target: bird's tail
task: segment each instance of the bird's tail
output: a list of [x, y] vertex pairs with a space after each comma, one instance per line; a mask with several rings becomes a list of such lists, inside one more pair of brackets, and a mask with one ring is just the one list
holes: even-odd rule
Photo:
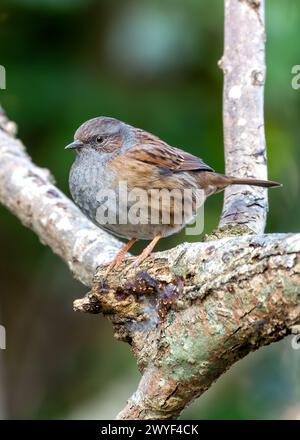
[[275, 187], [279, 187], [283, 185], [280, 183], [268, 180], [261, 180], [250, 178], [241, 178], [229, 176], [223, 176], [226, 180], [228, 185], [231, 185], [235, 184], [240, 185], [247, 185], [263, 187], [268, 188]]
[[199, 186], [205, 190], [210, 194], [220, 191], [230, 185], [246, 185], [262, 187], [269, 188], [282, 186], [280, 183], [272, 181], [249, 178], [242, 178], [230, 176], [225, 175], [213, 172], [205, 171], [197, 173], [197, 177]]

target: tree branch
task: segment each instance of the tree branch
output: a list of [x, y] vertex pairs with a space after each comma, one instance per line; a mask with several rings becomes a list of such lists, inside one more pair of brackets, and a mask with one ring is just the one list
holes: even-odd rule
[[106, 286], [102, 284], [104, 268], [98, 268], [92, 290], [85, 298], [75, 301], [73, 309], [93, 313], [102, 312], [110, 318], [114, 326], [116, 338], [130, 342], [143, 376], [137, 390], [118, 418], [165, 419], [176, 417], [189, 402], [209, 388], [213, 382], [233, 364], [251, 351], [280, 339], [291, 332], [291, 328], [300, 322], [300, 234], [274, 234], [259, 237], [249, 236], [229, 238], [203, 243], [185, 244], [166, 252], [157, 253], [141, 266], [138, 274], [131, 273], [128, 280], [120, 280], [120, 274], [125, 264], [111, 275]]
[[[223, 104], [223, 118], [225, 157], [226, 173], [229, 175], [267, 179], [266, 145], [265, 141], [263, 104], [264, 100], [265, 62], [264, 0], [225, 0], [225, 33], [224, 54], [219, 63], [224, 73]], [[265, 226], [268, 206], [267, 191], [263, 188], [244, 186], [231, 186], [226, 189], [225, 194], [223, 211], [220, 223], [221, 227], [231, 224], [245, 225], [251, 231], [255, 233], [263, 233]]]

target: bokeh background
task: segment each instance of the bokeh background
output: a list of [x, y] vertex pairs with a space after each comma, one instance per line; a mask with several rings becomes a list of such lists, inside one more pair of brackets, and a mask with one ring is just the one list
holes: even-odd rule
[[[5, 66], [7, 74], [7, 90], [0, 90], [0, 101], [10, 117], [18, 123], [19, 135], [36, 163], [51, 170], [59, 187], [68, 194], [68, 172], [74, 157], [72, 153], [64, 151], [78, 125], [89, 118], [102, 115], [112, 116], [153, 132], [169, 142], [202, 157], [217, 170], [223, 171], [222, 122], [222, 72], [216, 67], [223, 50], [223, 1], [175, 0], [2, 0], [0, 8], [0, 64]], [[129, 346], [113, 339], [111, 326], [103, 317], [77, 314], [72, 311], [72, 301], [86, 292], [85, 288], [74, 280], [64, 264], [12, 215], [0, 205], [0, 324], [5, 325], [7, 333], [7, 350], [0, 350], [0, 417], [32, 419], [51, 418], [113, 418], [136, 387], [140, 376]], [[266, 0], [267, 42], [267, 76], [265, 109], [270, 178], [283, 182], [285, 187], [270, 192], [270, 211], [267, 230], [271, 232], [299, 231], [299, 177], [300, 91], [291, 87], [291, 66], [300, 63], [299, 35], [300, 23], [300, 5], [298, 0]], [[229, 418], [300, 418], [300, 351], [291, 349], [291, 340], [287, 339], [252, 354], [236, 365], [201, 398], [183, 412], [182, 418], [202, 419]], [[216, 195], [205, 204], [205, 233], [217, 226], [222, 204], [222, 195]], [[160, 249], [167, 248], [187, 239], [194, 240], [198, 237], [180, 235], [161, 242]]]

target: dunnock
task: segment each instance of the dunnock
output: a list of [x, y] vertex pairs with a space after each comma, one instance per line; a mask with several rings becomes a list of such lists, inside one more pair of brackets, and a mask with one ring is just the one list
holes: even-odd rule
[[[86, 121], [75, 131], [74, 141], [65, 148], [76, 150], [76, 159], [72, 166], [69, 179], [70, 191], [75, 202], [87, 217], [101, 227], [117, 235], [131, 240], [122, 248], [107, 270], [106, 275], [121, 263], [126, 253], [138, 239], [148, 239], [152, 240], [132, 265], [137, 266], [149, 255], [160, 238], [177, 232], [193, 219], [197, 210], [197, 192], [201, 191], [204, 198], [224, 189], [228, 185], [236, 184], [269, 187], [280, 186], [276, 182], [228, 176], [217, 173], [199, 158], [182, 150], [169, 145], [154, 135], [115, 119], [107, 117], [99, 117]], [[127, 216], [127, 222], [121, 219], [124, 213], [129, 213], [134, 204], [129, 194], [137, 189], [145, 192], [151, 200], [154, 190], [172, 191], [177, 190], [181, 195], [187, 188], [191, 191], [189, 197], [184, 197], [190, 210], [190, 215], [175, 223], [175, 212], [178, 206], [178, 192], [171, 203], [166, 203], [161, 194], [157, 197], [154, 212], [157, 221], [153, 221], [153, 214], [147, 206], [145, 220], [139, 223]], [[98, 209], [104, 206], [113, 214], [108, 222], [99, 221]], [[126, 182], [126, 191], [119, 192], [120, 182]]]

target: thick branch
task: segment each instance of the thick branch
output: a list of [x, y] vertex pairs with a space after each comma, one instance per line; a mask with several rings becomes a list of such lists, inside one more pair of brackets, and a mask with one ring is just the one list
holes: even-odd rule
[[131, 273], [132, 279], [120, 281], [120, 272], [111, 275], [106, 286], [101, 285], [104, 268], [98, 268], [91, 293], [74, 303], [75, 310], [96, 313], [103, 312], [112, 320], [117, 338], [130, 342], [143, 375], [137, 391], [120, 414], [118, 418], [160, 419], [176, 417], [187, 403], [207, 390], [215, 380], [233, 364], [253, 350], [282, 338], [291, 332], [292, 327], [300, 323], [300, 234], [276, 234], [257, 237], [249, 236], [222, 239], [205, 243], [184, 244], [167, 252], [158, 253], [141, 266], [139, 274]]
[[53, 179], [47, 169], [40, 168], [33, 164], [21, 142], [15, 138], [15, 124], [7, 120], [4, 114], [0, 111], [0, 202], [9, 208], [24, 224], [35, 232], [43, 243], [49, 245], [53, 251], [66, 261], [75, 277], [87, 285], [91, 285], [94, 272], [97, 266], [111, 260], [119, 248], [121, 243], [117, 240], [91, 223], [81, 212], [53, 183]]
[[[264, 0], [225, 0], [225, 35], [224, 54], [220, 62], [220, 66], [224, 73], [223, 104], [223, 119], [226, 171], [227, 175], [256, 177], [263, 179], [267, 178], [266, 151], [264, 128], [263, 99], [265, 76], [265, 40], [264, 17]], [[220, 226], [231, 224], [245, 225], [255, 233], [263, 233], [265, 225], [268, 206], [266, 189], [251, 187], [233, 186], [226, 189], [222, 216]]]

